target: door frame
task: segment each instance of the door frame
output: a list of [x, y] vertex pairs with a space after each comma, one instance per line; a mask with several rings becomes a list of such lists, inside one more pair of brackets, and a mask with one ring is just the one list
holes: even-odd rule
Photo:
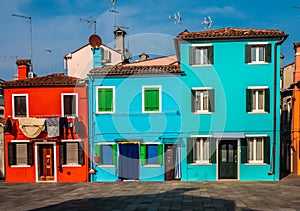
[[[57, 171], [56, 154], [56, 143], [54, 142], [48, 142], [44, 141], [46, 142], [35, 142], [35, 166], [36, 182], [57, 182]], [[39, 178], [39, 158], [38, 145], [53, 145], [53, 170], [54, 180], [52, 181], [40, 181]]]
[[[240, 139], [234, 138], [220, 138], [216, 140], [216, 180], [240, 180], [240, 149]], [[237, 175], [237, 179], [220, 179], [219, 176], [219, 143], [224, 140], [225, 141], [236, 141], [237, 143]]]

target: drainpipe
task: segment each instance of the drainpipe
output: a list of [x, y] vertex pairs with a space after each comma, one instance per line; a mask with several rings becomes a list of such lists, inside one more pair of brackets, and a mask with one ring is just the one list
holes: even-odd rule
[[273, 121], [273, 137], [272, 156], [272, 171], [268, 172], [268, 175], [273, 175], [275, 174], [275, 170], [276, 164], [275, 166], [276, 160], [275, 156], [276, 154], [276, 134], [277, 126], [276, 128], [277, 122], [277, 115], [276, 117], [277, 111], [277, 47], [282, 44], [287, 37], [287, 35], [284, 35], [279, 41], [275, 43], [274, 48], [274, 94], [273, 109], [274, 114]]

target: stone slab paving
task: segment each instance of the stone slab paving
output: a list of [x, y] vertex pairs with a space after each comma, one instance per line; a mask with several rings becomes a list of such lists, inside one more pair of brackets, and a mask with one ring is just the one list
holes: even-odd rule
[[244, 211], [249, 210], [276, 210], [291, 211], [300, 210], [300, 177], [296, 176], [291, 176], [277, 182], [252, 182], [230, 181], [204, 182], [182, 182], [178, 181], [158, 182], [135, 182], [101, 183], [10, 183], [0, 182], [0, 210], [61, 210], [65, 211], [70, 210], [120, 210], [133, 211], [145, 210], [149, 211], [162, 210], [179, 210], [190, 211], [194, 210], [215, 211], [238, 210]]

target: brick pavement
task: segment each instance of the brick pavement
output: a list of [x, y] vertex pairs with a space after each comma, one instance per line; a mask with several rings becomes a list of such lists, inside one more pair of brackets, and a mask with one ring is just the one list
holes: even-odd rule
[[243, 211], [250, 210], [282, 210], [287, 211], [300, 210], [300, 177], [296, 176], [290, 176], [278, 182], [252, 182], [230, 181], [204, 182], [146, 182], [102, 183], [10, 183], [0, 182], [0, 204], [1, 210], [90, 210], [179, 210], [239, 210]]

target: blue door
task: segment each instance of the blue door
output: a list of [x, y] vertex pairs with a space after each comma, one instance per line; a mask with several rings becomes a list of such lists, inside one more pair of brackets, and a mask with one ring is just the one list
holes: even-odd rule
[[119, 166], [118, 175], [119, 179], [124, 180], [138, 180], [139, 178], [139, 146], [138, 144], [130, 143], [121, 143], [123, 144], [119, 144]]

